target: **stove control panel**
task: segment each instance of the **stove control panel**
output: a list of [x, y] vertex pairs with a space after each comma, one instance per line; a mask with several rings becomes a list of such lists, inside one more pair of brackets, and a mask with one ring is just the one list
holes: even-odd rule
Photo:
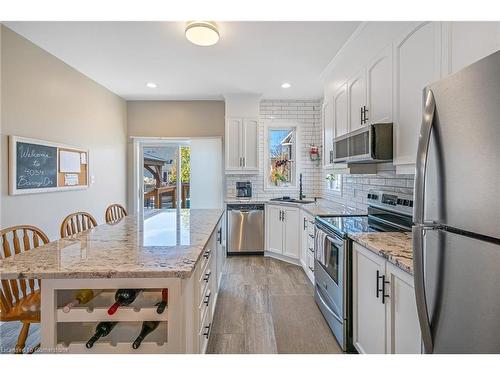
[[381, 207], [388, 209], [392, 209], [407, 214], [411, 214], [413, 209], [413, 196], [409, 195], [392, 192], [384, 191], [378, 191], [372, 190], [367, 193], [367, 203], [372, 206], [376, 206]]

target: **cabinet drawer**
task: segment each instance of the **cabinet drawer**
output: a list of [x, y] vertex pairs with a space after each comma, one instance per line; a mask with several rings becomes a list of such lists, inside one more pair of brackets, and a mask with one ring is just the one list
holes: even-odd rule
[[207, 352], [206, 351], [211, 331], [212, 327], [212, 315], [210, 311], [210, 308], [208, 308], [205, 315], [203, 320], [201, 322], [199, 332], [198, 334], [199, 338], [199, 352], [203, 354]]
[[202, 271], [204, 271], [211, 260], [214, 252], [215, 252], [214, 248], [207, 246], [204, 250], [202, 256], [200, 266]]
[[211, 311], [212, 309], [213, 301], [212, 301], [215, 296], [212, 288], [208, 287], [207, 287], [202, 294], [201, 302], [200, 303], [198, 307], [199, 313], [199, 321], [202, 323], [204, 319], [209, 310]]

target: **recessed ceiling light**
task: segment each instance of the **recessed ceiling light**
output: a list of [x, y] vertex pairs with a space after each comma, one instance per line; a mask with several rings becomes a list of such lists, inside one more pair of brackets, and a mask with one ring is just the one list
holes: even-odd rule
[[291, 84], [287, 82], [284, 82], [281, 86], [281, 87], [287, 89], [285, 88], [290, 88], [291, 86]]
[[148, 88], [156, 88], [159, 86], [156, 83], [152, 82], [147, 82], [146, 85]]
[[194, 44], [201, 46], [209, 46], [213, 45], [217, 43], [219, 39], [219, 33], [216, 24], [212, 22], [204, 21], [194, 21], [187, 24], [185, 31], [185, 35], [188, 40]]

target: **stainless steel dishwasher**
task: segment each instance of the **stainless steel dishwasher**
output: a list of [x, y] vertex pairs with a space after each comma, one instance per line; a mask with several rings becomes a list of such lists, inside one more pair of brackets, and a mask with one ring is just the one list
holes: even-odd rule
[[227, 255], [260, 255], [264, 253], [264, 204], [227, 204], [227, 240], [228, 246]]

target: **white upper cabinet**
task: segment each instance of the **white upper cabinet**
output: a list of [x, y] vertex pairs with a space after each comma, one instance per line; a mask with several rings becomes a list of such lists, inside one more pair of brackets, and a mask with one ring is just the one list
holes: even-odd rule
[[226, 173], [241, 174], [254, 174], [258, 172], [258, 155], [259, 133], [259, 124], [258, 119], [236, 118], [226, 118], [225, 155], [225, 165]]
[[366, 108], [367, 101], [366, 100], [366, 83], [365, 70], [363, 69], [351, 79], [348, 83], [349, 123], [349, 131], [353, 131], [358, 129], [365, 125], [364, 116], [364, 112]]
[[323, 108], [323, 151], [324, 149], [323, 166], [326, 168], [332, 166], [333, 162], [333, 150], [334, 128], [334, 113], [333, 98], [324, 103]]
[[392, 43], [379, 54], [370, 61], [367, 67], [366, 75], [367, 79], [367, 111], [365, 116], [366, 120], [365, 124], [392, 122], [393, 80], [393, 58]]
[[424, 87], [440, 78], [441, 48], [441, 24], [437, 22], [426, 22], [417, 24], [395, 42], [394, 47], [394, 117], [395, 145], [393, 162], [397, 168], [401, 166], [401, 173], [414, 173], [414, 167], [416, 160], [416, 154], [422, 115], [422, 100]]
[[[499, 50], [500, 46], [500, 22], [405, 22], [376, 26], [368, 23], [344, 50], [342, 56], [338, 57], [325, 83], [325, 95], [333, 95], [334, 138], [369, 124], [384, 122], [394, 123], [393, 163], [396, 167], [396, 173], [405, 174], [414, 174], [419, 133], [422, 120], [422, 111], [423, 91], [426, 86], [447, 76]], [[352, 77], [336, 91], [329, 90], [350, 76]]]
[[254, 119], [243, 119], [243, 128], [244, 136], [242, 141], [243, 147], [243, 151], [242, 155], [243, 159], [243, 170], [258, 170], [258, 153], [259, 131], [259, 124], [258, 120]]
[[338, 137], [345, 134], [349, 132], [348, 113], [347, 84], [343, 84], [339, 89], [334, 96], [334, 137]]
[[443, 62], [443, 71], [447, 74], [452, 74], [473, 63], [499, 50], [500, 50], [500, 22], [446, 22], [444, 25], [444, 43], [447, 47], [445, 51]]
[[242, 119], [226, 119], [226, 136], [225, 143], [226, 147], [225, 158], [226, 156], [225, 164], [226, 170], [238, 170], [241, 166], [241, 156], [240, 152], [241, 146], [241, 137], [240, 135], [242, 131]]

